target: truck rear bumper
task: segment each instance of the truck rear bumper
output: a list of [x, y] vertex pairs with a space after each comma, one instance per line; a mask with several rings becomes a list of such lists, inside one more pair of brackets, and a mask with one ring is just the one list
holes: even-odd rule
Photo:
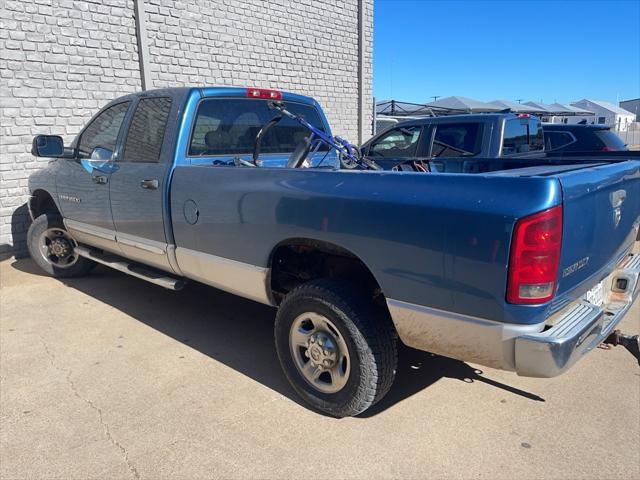
[[617, 267], [603, 282], [604, 293], [602, 306], [598, 306], [582, 300], [567, 307], [551, 319], [552, 326], [541, 332], [519, 336], [515, 340], [515, 370], [519, 375], [533, 377], [554, 377], [564, 372], [583, 356], [607, 338], [627, 312], [640, 291], [640, 254], [630, 254], [621, 260]]
[[[616, 268], [603, 282], [603, 302], [601, 307], [582, 300], [573, 303], [544, 322], [532, 325], [510, 324], [439, 310], [387, 298], [387, 303], [394, 324], [401, 340], [410, 347], [465, 361], [517, 372], [520, 376], [541, 377], [552, 377], [563, 373], [580, 358], [599, 344], [611, 333], [630, 307], [640, 290], [640, 253], [626, 255], [618, 264]], [[626, 280], [626, 289], [619, 289], [618, 280]]]

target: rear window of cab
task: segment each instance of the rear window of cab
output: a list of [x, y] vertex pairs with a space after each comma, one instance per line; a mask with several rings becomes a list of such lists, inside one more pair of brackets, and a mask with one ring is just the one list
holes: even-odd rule
[[[279, 113], [268, 108], [268, 101], [259, 99], [227, 98], [204, 99], [199, 104], [192, 131], [188, 152], [188, 156], [245, 155], [253, 152], [257, 135], [261, 128]], [[285, 117], [271, 129], [262, 140], [261, 153], [290, 153], [311, 133], [294, 120]], [[304, 117], [306, 121], [324, 131], [325, 127], [316, 109], [312, 106], [294, 102], [286, 102], [287, 109], [293, 113]]]
[[503, 139], [502, 152], [502, 156], [514, 155], [544, 150], [544, 138], [542, 125], [539, 119], [527, 115], [509, 119], [505, 121]]

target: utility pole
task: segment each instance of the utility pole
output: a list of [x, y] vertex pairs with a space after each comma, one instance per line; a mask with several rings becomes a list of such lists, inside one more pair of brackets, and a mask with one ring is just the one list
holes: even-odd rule
[[433, 98], [434, 103], [438, 98], [441, 98], [441, 96], [432, 96], [429, 98]]
[[515, 100], [519, 103], [517, 104], [521, 104], [522, 100], [525, 100], [523, 99], [517, 99]]

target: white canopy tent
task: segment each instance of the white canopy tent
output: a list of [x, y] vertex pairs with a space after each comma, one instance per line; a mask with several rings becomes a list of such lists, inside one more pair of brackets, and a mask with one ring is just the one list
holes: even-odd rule
[[508, 109], [512, 112], [517, 113], [527, 113], [532, 114], [547, 113], [545, 112], [541, 112], [538, 108], [525, 104], [518, 103], [508, 100], [495, 100], [488, 103], [498, 106], [504, 109]]
[[570, 105], [566, 105], [558, 103], [552, 103], [551, 106], [562, 112], [566, 116], [573, 116], [580, 115], [584, 116], [593, 115], [595, 113], [586, 109], [580, 108]]
[[465, 97], [457, 96], [452, 96], [444, 98], [425, 104], [430, 107], [453, 110], [457, 110], [463, 113], [483, 113], [498, 112], [505, 109], [498, 106], [488, 103]]

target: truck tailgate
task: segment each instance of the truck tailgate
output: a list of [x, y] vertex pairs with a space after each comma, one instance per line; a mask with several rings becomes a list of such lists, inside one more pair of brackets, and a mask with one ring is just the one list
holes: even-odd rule
[[557, 174], [562, 186], [563, 196], [563, 235], [556, 305], [558, 307], [575, 297], [583, 294], [595, 285], [613, 269], [615, 263], [635, 241], [640, 221], [640, 161], [630, 161], [598, 166]]

